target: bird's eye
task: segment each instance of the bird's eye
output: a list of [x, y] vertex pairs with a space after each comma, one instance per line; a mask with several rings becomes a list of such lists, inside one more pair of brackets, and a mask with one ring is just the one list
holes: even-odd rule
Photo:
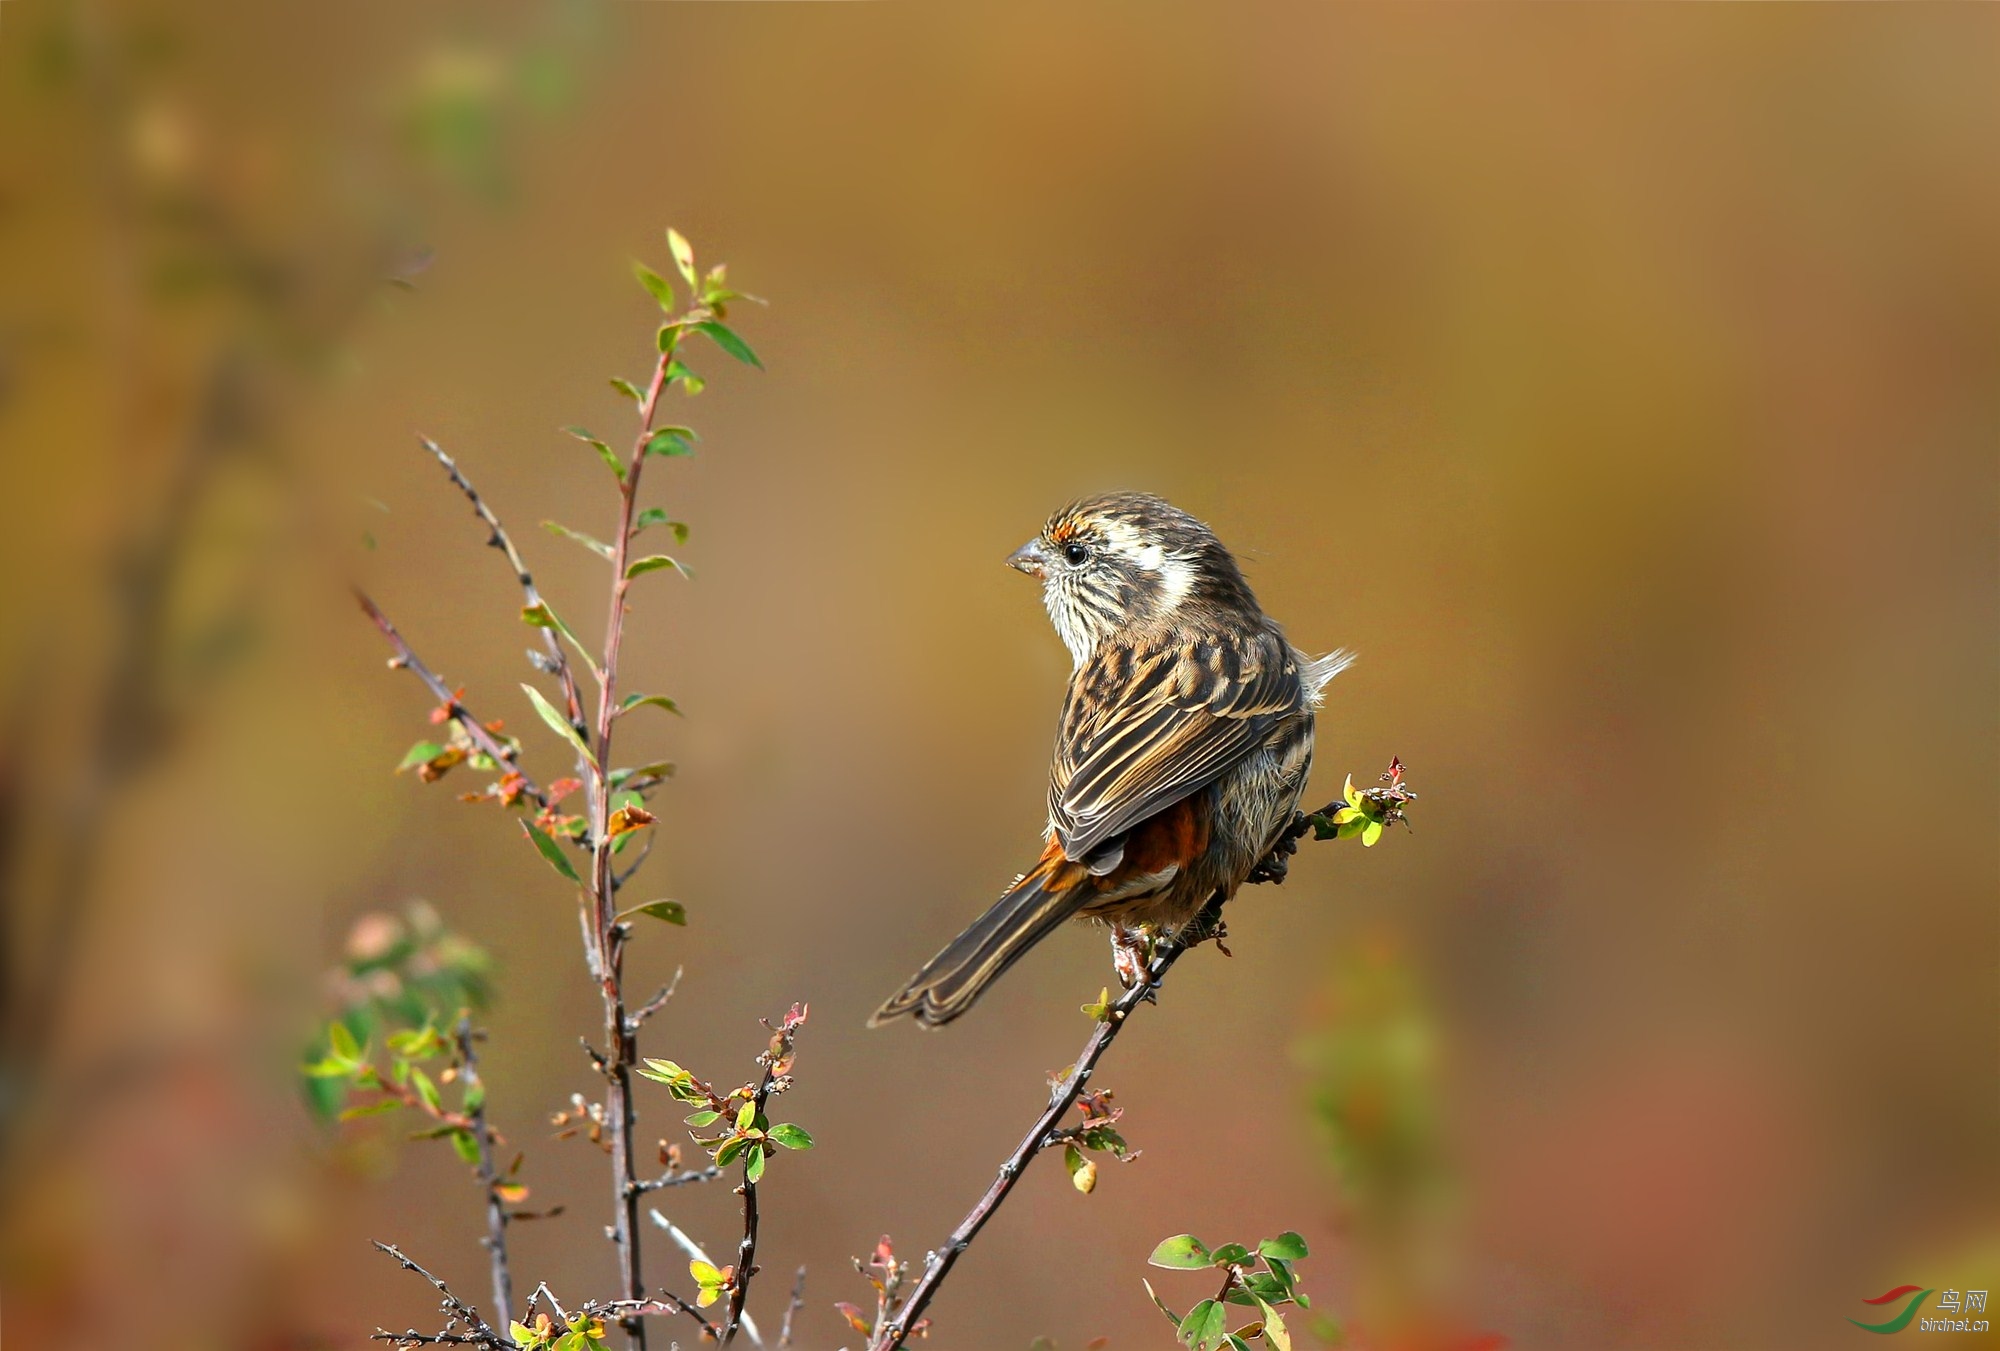
[[1086, 562], [1089, 557], [1089, 549], [1080, 543], [1070, 543], [1064, 547], [1064, 557], [1071, 566], [1079, 566]]

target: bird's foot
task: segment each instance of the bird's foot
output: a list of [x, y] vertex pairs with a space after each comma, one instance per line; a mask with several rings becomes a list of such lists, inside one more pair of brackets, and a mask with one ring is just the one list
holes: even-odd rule
[[1297, 853], [1299, 834], [1288, 828], [1273, 845], [1269, 853], [1253, 868], [1245, 879], [1248, 884], [1268, 883], [1282, 884], [1288, 876], [1290, 858]]
[[1114, 925], [1111, 932], [1111, 943], [1114, 960], [1114, 968], [1121, 986], [1127, 990], [1132, 989], [1145, 978], [1150, 942], [1145, 934]]

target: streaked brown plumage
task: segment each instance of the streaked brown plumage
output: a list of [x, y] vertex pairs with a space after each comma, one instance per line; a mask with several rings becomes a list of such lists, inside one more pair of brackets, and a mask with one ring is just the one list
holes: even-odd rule
[[1063, 920], [1083, 916], [1110, 924], [1122, 979], [1136, 976], [1137, 931], [1174, 932], [1195, 918], [1215, 892], [1234, 893], [1289, 823], [1309, 772], [1319, 691], [1351, 659], [1341, 651], [1313, 660], [1289, 645], [1277, 623], [1264, 615], [1233, 558], [1204, 524], [1155, 496], [1119, 493], [1079, 502], [1055, 514], [1040, 533], [1007, 562], [1042, 580], [1048, 613], [1075, 661], [1053, 756], [1046, 849], [1037, 864], [876, 1012], [872, 1025], [907, 1014], [932, 1027], [961, 1016], [992, 981]]

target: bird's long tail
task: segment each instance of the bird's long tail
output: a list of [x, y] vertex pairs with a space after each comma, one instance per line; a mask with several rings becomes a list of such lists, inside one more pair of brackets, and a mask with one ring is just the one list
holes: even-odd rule
[[987, 988], [1034, 945], [1081, 909], [1090, 889], [1080, 884], [1088, 874], [1083, 866], [1065, 861], [1058, 847], [1053, 848], [1036, 869], [1019, 880], [989, 910], [935, 956], [869, 1019], [870, 1027], [910, 1013], [924, 1027], [937, 1027], [964, 1014]]

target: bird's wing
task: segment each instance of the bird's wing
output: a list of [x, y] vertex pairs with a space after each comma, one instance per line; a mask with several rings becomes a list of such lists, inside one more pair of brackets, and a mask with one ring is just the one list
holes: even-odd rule
[[1051, 820], [1066, 857], [1078, 861], [1153, 814], [1211, 782], [1255, 748], [1277, 720], [1300, 709], [1303, 695], [1296, 655], [1279, 634], [1267, 629], [1250, 636], [1180, 638], [1154, 647], [1103, 647], [1072, 683], [1055, 754], [1050, 795]]

